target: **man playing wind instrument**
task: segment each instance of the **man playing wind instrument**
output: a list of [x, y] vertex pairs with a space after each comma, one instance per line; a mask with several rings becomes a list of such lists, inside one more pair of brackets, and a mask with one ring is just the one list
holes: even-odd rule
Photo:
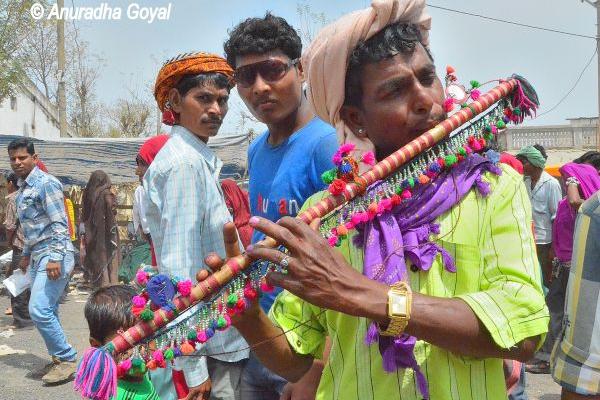
[[[258, 358], [272, 371], [294, 382], [308, 370], [314, 358], [321, 359], [326, 337], [331, 339], [331, 349], [316, 397], [320, 399], [459, 399], [464, 400], [507, 399], [502, 359], [528, 360], [542, 343], [548, 324], [548, 312], [544, 302], [531, 228], [531, 209], [521, 177], [508, 167], [498, 166], [489, 158], [473, 153], [450, 169], [444, 170], [429, 183], [405, 189], [413, 191], [411, 199], [377, 216], [357, 231], [339, 236], [337, 250], [302, 221], [286, 217], [275, 223], [253, 216], [250, 224], [287, 247], [289, 254], [255, 244], [247, 249], [249, 255], [288, 267], [286, 274], [271, 272], [267, 282], [286, 289], [275, 302], [268, 316], [256, 305], [233, 323], [252, 347]], [[308, 97], [318, 116], [336, 127], [340, 143], [353, 143], [357, 151], [373, 150], [380, 161], [444, 119], [444, 92], [427, 45], [430, 17], [424, 12], [424, 0], [375, 0], [370, 8], [349, 14], [322, 30], [301, 59], [308, 81]], [[224, 229], [228, 257], [236, 256], [235, 234], [228, 225]], [[323, 191], [308, 200], [305, 209], [327, 195]], [[205, 260], [214, 269], [223, 261], [214, 255]]]

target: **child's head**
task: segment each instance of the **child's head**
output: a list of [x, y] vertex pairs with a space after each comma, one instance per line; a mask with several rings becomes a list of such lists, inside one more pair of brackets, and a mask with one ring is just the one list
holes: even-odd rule
[[132, 312], [132, 299], [136, 294], [135, 290], [131, 287], [127, 285], [114, 285], [101, 288], [92, 293], [86, 303], [84, 313], [89, 326], [90, 336], [90, 346], [99, 347], [110, 341], [116, 335], [119, 330], [125, 330], [136, 324], [136, 318]]

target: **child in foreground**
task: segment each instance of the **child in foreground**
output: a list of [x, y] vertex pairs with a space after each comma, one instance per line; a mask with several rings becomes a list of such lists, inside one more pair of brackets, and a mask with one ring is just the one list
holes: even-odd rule
[[[89, 328], [90, 333], [89, 342], [92, 347], [101, 347], [115, 337], [119, 331], [128, 329], [136, 323], [136, 319], [131, 309], [131, 298], [137, 294], [132, 287], [124, 285], [113, 285], [98, 289], [91, 295], [86, 303], [84, 312]], [[146, 372], [138, 376], [127, 375], [118, 379], [116, 400], [160, 400]]]

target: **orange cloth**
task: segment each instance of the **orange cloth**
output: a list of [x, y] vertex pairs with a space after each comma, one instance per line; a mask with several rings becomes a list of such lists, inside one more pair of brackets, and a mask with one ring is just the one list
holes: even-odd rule
[[200, 52], [198, 53], [189, 53], [178, 56], [166, 62], [161, 69], [158, 74], [154, 90], [154, 95], [159, 107], [161, 111], [165, 111], [165, 105], [168, 99], [168, 94], [171, 88], [175, 87], [183, 76], [214, 72], [223, 74], [231, 79], [233, 76], [233, 69], [229, 65], [224, 58], [211, 54]]

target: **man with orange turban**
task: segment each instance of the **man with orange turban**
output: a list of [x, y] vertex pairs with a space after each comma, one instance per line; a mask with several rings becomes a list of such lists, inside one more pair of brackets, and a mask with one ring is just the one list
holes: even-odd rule
[[[224, 256], [222, 226], [231, 220], [218, 180], [222, 163], [207, 145], [209, 138], [216, 135], [227, 112], [229, 93], [232, 86], [232, 69], [222, 57], [204, 53], [187, 53], [173, 58], [164, 64], [157, 77], [154, 94], [167, 123], [172, 124], [171, 136], [151, 163], [143, 178], [143, 184], [146, 190], [146, 216], [155, 251], [159, 273], [184, 279], [191, 279], [210, 250]], [[247, 344], [234, 328], [223, 331], [217, 331], [209, 342], [200, 348], [198, 352], [209, 356], [184, 357], [180, 363], [189, 389], [188, 400], [211, 398], [233, 400], [239, 399], [239, 385], [244, 363], [248, 356]], [[170, 383], [170, 371], [160, 371], [158, 376], [152, 375], [153, 381], [161, 399], [170, 400], [177, 398]]]

